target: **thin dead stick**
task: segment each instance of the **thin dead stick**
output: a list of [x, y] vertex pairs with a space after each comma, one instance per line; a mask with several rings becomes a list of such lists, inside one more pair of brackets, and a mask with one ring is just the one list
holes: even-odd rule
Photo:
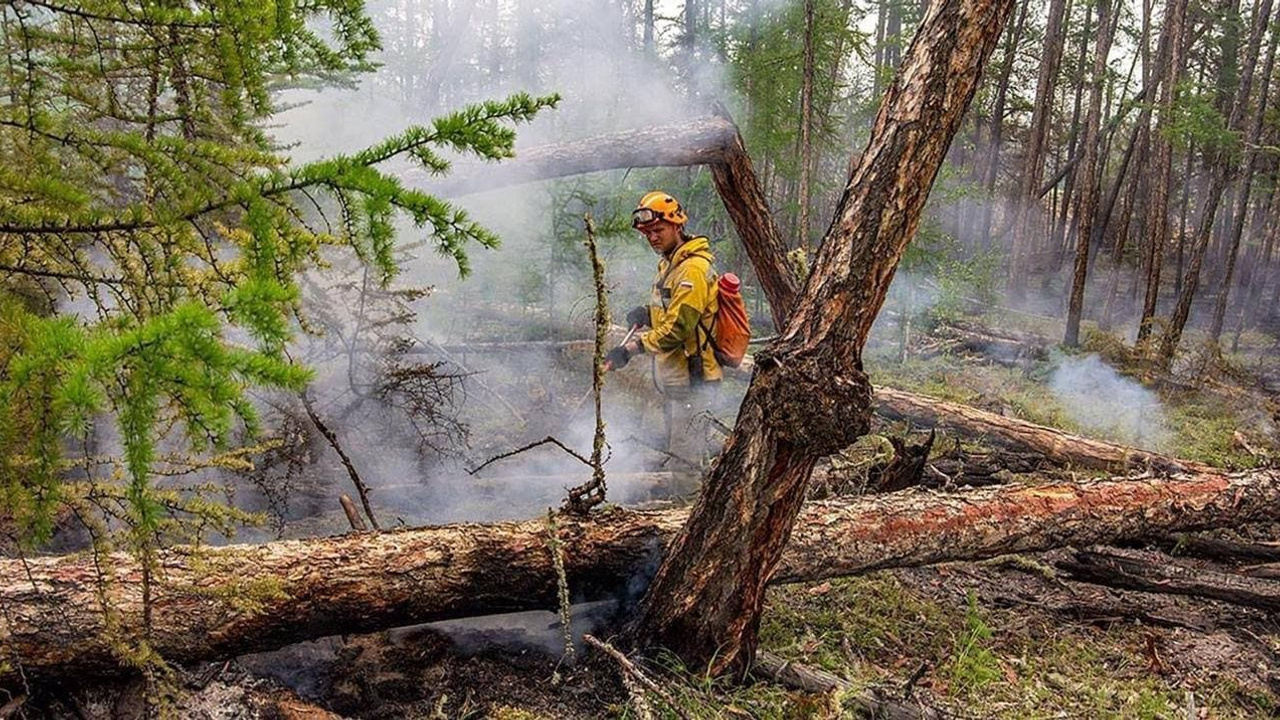
[[303, 391], [300, 396], [305, 409], [312, 422], [329, 443], [338, 455], [356, 489], [366, 514], [372, 526], [376, 531], [381, 529], [372, 510], [369, 498], [369, 490], [360, 477], [351, 460], [342, 448], [335, 433], [323, 422], [314, 408], [310, 398], [308, 388]]
[[508, 458], [546, 444], [553, 444], [584, 464], [591, 468], [592, 464], [590, 460], [567, 446], [553, 436], [548, 436], [543, 439], [492, 457], [480, 465], [468, 471], [469, 475], [474, 475], [487, 466], [497, 461]]
[[605, 427], [602, 414], [601, 399], [604, 376], [608, 369], [608, 364], [604, 357], [610, 321], [604, 267], [598, 253], [594, 226], [590, 214], [583, 216], [586, 235], [585, 245], [588, 251], [592, 265], [596, 296], [595, 327], [591, 394], [594, 398], [595, 426], [591, 459], [592, 477], [587, 483], [569, 489], [564, 510], [578, 514], [584, 514], [605, 501], [607, 489], [604, 467]]
[[2, 706], [0, 706], [0, 720], [9, 718], [18, 712], [27, 700], [27, 696], [23, 694], [12, 698]]
[[683, 719], [687, 719], [691, 717], [675, 700], [672, 696], [647, 675], [624, 654], [607, 642], [602, 641], [590, 634], [583, 634], [584, 642], [608, 655], [618, 663], [624, 674], [628, 675], [661, 698], [677, 716]]
[[353, 530], [360, 532], [367, 532], [367, 527], [350, 497], [346, 494], [342, 494], [339, 499], [343, 510]]
[[642, 439], [635, 435], [630, 435], [619, 442], [620, 445], [632, 442], [654, 452], [661, 454], [686, 466], [689, 468], [700, 471], [702, 469], [700, 465], [688, 459], [682, 457], [669, 451], [654, 445]]

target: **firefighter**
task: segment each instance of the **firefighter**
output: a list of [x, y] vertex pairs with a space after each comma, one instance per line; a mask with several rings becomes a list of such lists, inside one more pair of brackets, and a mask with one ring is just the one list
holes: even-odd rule
[[642, 354], [652, 355], [655, 382], [663, 396], [668, 452], [694, 466], [700, 466], [708, 451], [705, 423], [694, 422], [699, 414], [710, 409], [716, 398], [723, 371], [715, 356], [709, 334], [715, 320], [717, 299], [713, 290], [717, 281], [707, 237], [689, 235], [684, 229], [689, 218], [677, 200], [662, 190], [646, 194], [632, 214], [632, 224], [660, 257], [649, 305], [632, 309], [627, 316], [628, 326], [648, 329], [610, 351], [606, 361], [615, 369], [625, 366], [632, 357]]

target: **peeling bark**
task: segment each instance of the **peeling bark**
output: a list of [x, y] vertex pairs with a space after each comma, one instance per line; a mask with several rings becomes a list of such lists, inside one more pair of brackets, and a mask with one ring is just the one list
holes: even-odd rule
[[[180, 663], [232, 656], [340, 633], [360, 633], [427, 621], [556, 606], [556, 578], [547, 549], [545, 519], [522, 522], [454, 525], [243, 546], [173, 549], [160, 553], [154, 612], [154, 648], [170, 661]], [[1164, 480], [1113, 480], [975, 489], [959, 493], [908, 492], [810, 504], [801, 513], [771, 582], [806, 582], [882, 569], [1128, 540], [1275, 518], [1280, 504], [1280, 470], [1267, 470], [1237, 475], [1183, 475]], [[101, 576], [90, 555], [0, 560], [0, 658], [17, 660], [28, 680], [128, 673], [114, 653], [141, 617], [141, 570], [131, 555], [119, 553], [101, 558]], [[616, 510], [583, 520], [564, 516], [557, 520], [568, 580], [576, 601], [635, 598], [689, 514], [685, 511], [635, 512]], [[19, 687], [17, 668], [0, 663], [0, 687]], [[113, 609], [110, 623], [104, 619], [97, 594], [100, 580]]]
[[646, 595], [629, 634], [633, 643], [670, 649], [691, 667], [706, 668], [713, 674], [745, 674], [753, 659], [765, 587], [781, 558], [817, 460], [849, 445], [868, 430], [871, 411], [870, 384], [862, 368], [861, 352], [908, 241], [914, 235], [928, 193], [978, 84], [980, 74], [1013, 7], [1013, 0], [939, 0], [930, 5], [900, 69], [881, 106], [867, 146], [860, 155], [802, 293], [778, 340], [756, 355], [756, 372], [740, 410], [734, 431], [686, 523]]

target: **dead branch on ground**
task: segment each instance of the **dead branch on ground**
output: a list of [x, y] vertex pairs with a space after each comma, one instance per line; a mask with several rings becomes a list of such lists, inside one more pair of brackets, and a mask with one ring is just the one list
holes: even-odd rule
[[365, 512], [371, 524], [375, 530], [382, 530], [372, 510], [369, 498], [369, 488], [363, 481], [350, 458], [343, 449], [336, 435], [323, 421], [315, 409], [309, 396], [309, 387], [299, 394], [304, 407], [309, 417], [318, 430], [325, 438], [338, 455], [350, 478], [358, 494]]

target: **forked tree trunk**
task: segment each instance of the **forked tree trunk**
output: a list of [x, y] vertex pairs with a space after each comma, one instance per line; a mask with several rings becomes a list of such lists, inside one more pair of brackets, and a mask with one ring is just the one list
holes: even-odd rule
[[629, 638], [637, 645], [671, 649], [692, 668], [743, 675], [753, 659], [765, 588], [783, 553], [816, 460], [850, 444], [868, 429], [871, 410], [870, 386], [861, 364], [861, 350], [908, 241], [914, 233], [928, 192], [978, 83], [980, 73], [1013, 6], [1012, 0], [937, 0], [929, 8], [894, 83], [887, 92], [868, 143], [851, 178], [805, 288], [778, 341], [757, 356], [756, 374], [739, 411], [738, 423], [685, 525], [644, 598]]

